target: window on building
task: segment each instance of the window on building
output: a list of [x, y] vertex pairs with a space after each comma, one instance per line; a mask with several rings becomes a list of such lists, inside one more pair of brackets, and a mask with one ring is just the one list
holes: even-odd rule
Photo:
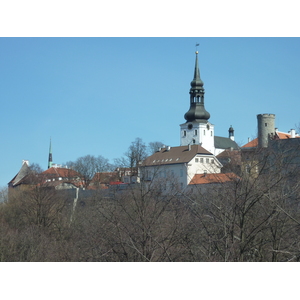
[[195, 158], [195, 162], [198, 162], [200, 160], [197, 158]]
[[204, 159], [202, 158], [200, 158], [200, 163], [203, 163], [204, 161]]
[[203, 130], [203, 134], [205, 135], [205, 130]]
[[194, 132], [194, 134], [196, 137], [198, 133], [197, 128]]
[[183, 133], [183, 137], [186, 137], [186, 130], [184, 130]]
[[213, 133], [211, 130], [211, 135], [212, 137]]
[[206, 158], [206, 163], [209, 163], [209, 158]]
[[214, 159], [213, 160], [212, 158], [211, 163], [214, 164]]
[[267, 127], [267, 123], [265, 123], [265, 127]]

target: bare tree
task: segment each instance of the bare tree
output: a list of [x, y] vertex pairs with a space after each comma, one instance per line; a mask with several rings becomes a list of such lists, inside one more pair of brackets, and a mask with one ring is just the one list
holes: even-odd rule
[[29, 167], [32, 172], [36, 174], [39, 174], [43, 172], [44, 171], [41, 166], [37, 163], [31, 163]]
[[194, 249], [193, 254], [196, 261], [286, 261], [299, 260], [299, 246], [300, 240], [298, 236], [300, 221], [299, 207], [300, 191], [298, 182], [300, 178], [298, 168], [293, 167], [294, 160], [286, 147], [280, 149], [272, 147], [267, 149], [258, 149], [253, 153], [251, 161], [248, 159], [241, 175], [241, 180], [207, 188], [204, 193], [199, 193], [189, 196], [191, 210], [193, 214], [192, 219], [198, 229], [198, 234], [194, 234], [193, 241]]
[[131, 169], [138, 166], [138, 163], [145, 159], [147, 156], [147, 149], [146, 145], [142, 140], [141, 138], [136, 138], [135, 141], [133, 141], [125, 154], [126, 158], [127, 156], [128, 164]]
[[84, 188], [88, 187], [92, 179], [97, 172], [112, 171], [114, 167], [109, 163], [109, 160], [100, 155], [97, 157], [90, 155], [85, 155], [87, 156], [79, 157], [76, 161], [72, 162], [67, 162], [67, 166], [76, 171], [82, 175], [82, 179], [84, 183]]
[[0, 189], [0, 203], [7, 202], [8, 200], [8, 188], [6, 187], [4, 187]]
[[161, 148], [165, 145], [161, 142], [157, 141], [153, 142], [150, 142], [148, 145], [148, 154], [151, 155], [158, 151], [160, 147]]

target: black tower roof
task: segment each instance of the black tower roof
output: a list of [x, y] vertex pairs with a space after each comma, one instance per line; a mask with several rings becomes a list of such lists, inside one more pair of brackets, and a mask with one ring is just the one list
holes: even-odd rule
[[210, 113], [206, 111], [204, 105], [204, 94], [205, 92], [203, 86], [204, 84], [200, 77], [200, 73], [198, 63], [198, 51], [196, 51], [196, 56], [194, 73], [194, 77], [192, 81], [191, 80], [190, 97], [190, 108], [188, 112], [184, 115], [184, 118], [189, 122], [195, 121], [201, 123], [207, 123], [207, 121], [210, 117]]

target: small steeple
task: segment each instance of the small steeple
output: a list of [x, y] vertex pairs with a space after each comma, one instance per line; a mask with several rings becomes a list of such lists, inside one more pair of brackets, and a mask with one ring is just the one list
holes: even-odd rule
[[51, 137], [50, 139], [50, 143], [49, 152], [48, 165], [48, 169], [52, 167], [52, 162], [53, 164], [52, 159], [52, 150]]
[[193, 80], [191, 82], [191, 86], [189, 94], [190, 94], [190, 108], [188, 112], [184, 115], [184, 118], [189, 122], [195, 121], [201, 123], [207, 123], [207, 121], [210, 117], [210, 114], [205, 110], [204, 103], [204, 96], [205, 92], [203, 86], [204, 84], [200, 77], [200, 72], [198, 62], [198, 51], [195, 52], [196, 56], [195, 63], [194, 76]]

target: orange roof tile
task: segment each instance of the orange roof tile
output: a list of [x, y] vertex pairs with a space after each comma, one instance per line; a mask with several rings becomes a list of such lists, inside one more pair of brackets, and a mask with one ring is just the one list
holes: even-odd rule
[[[275, 138], [273, 139], [292, 139], [291, 134], [277, 131], [275, 134]], [[243, 146], [242, 147], [242, 148], [246, 148], [257, 147], [258, 145], [258, 138], [255, 138], [255, 139], [249, 142]], [[295, 138], [300, 138], [300, 136], [295, 136]]]
[[117, 180], [118, 178], [118, 172], [97, 172], [92, 179], [91, 183], [108, 183], [113, 180]]
[[232, 173], [217, 173], [213, 174], [195, 174], [193, 178], [189, 184], [191, 185], [196, 184], [202, 184], [219, 183], [223, 183], [233, 181], [239, 179], [239, 178], [236, 174]]
[[[276, 134], [277, 138], [282, 139], [288, 139], [292, 138], [291, 135], [292, 134], [282, 132], [278, 132], [277, 130]], [[300, 138], [300, 136], [295, 136], [295, 138]]]
[[243, 146], [241, 147], [244, 148], [257, 147], [258, 145], [258, 138], [255, 138], [255, 139], [249, 142]]
[[45, 175], [53, 177], [73, 178], [74, 177], [81, 177], [81, 175], [77, 172], [71, 169], [63, 168], [58, 168], [52, 167], [41, 173], [43, 175]]

